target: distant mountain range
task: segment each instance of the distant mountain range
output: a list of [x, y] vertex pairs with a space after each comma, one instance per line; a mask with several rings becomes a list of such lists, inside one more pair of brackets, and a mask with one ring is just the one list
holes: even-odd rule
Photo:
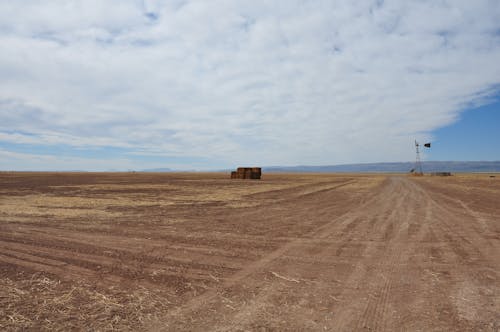
[[[279, 166], [263, 167], [263, 172], [314, 172], [318, 173], [339, 172], [371, 172], [404, 173], [408, 172], [415, 167], [415, 162], [388, 162], [386, 163], [373, 163], [351, 164], [320, 166]], [[422, 163], [423, 172], [500, 172], [500, 161], [427, 161]]]
[[175, 172], [175, 170], [168, 168], [156, 168], [154, 169], [146, 169], [140, 171], [142, 172]]
[[[379, 173], [406, 173], [415, 167], [415, 162], [387, 162], [383, 163], [369, 163], [349, 164], [316, 166], [309, 166], [305, 165], [297, 166], [267, 166], [262, 167], [263, 172], [268, 173], [341, 173], [368, 173], [372, 172]], [[424, 161], [422, 165], [424, 173], [435, 172], [453, 172], [457, 173], [480, 172], [500, 172], [500, 161]], [[168, 168], [155, 168], [151, 169], [134, 170], [130, 169], [126, 172], [156, 172], [160, 173], [169, 172], [199, 172], [196, 170], [180, 170]], [[43, 170], [51, 172], [88, 172], [83, 170]], [[213, 172], [231, 172], [234, 169], [219, 169]], [[105, 172], [124, 172], [120, 170], [109, 169]], [[212, 171], [205, 170], [204, 172], [212, 172]], [[0, 170], [2, 172], [7, 170]]]
[[[415, 167], [415, 162], [387, 162], [383, 163], [368, 163], [352, 164], [313, 166], [301, 165], [303, 166], [272, 166], [262, 167], [263, 172], [272, 173], [298, 172], [313, 173], [324, 173], [347, 172], [357, 173], [368, 172], [393, 173], [406, 173]], [[427, 173], [430, 172], [500, 172], [500, 161], [426, 161], [422, 163], [423, 171]], [[167, 168], [156, 168], [154, 169], [147, 169], [139, 170], [142, 172], [180, 172], [178, 170]], [[223, 169], [218, 172], [229, 172], [229, 169]], [[183, 170], [183, 172], [191, 172], [195, 170]]]

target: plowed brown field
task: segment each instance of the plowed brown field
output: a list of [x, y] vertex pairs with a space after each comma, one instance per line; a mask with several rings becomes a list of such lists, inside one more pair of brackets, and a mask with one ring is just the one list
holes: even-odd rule
[[409, 330], [433, 331], [470, 330], [498, 331], [500, 327], [500, 176], [476, 175], [459, 175], [447, 178], [429, 177], [415, 178], [393, 175], [265, 175], [262, 181], [229, 180], [227, 174], [57, 173], [0, 173], [0, 330], [200, 330], [232, 331], [245, 330], [330, 330], [334, 331]]

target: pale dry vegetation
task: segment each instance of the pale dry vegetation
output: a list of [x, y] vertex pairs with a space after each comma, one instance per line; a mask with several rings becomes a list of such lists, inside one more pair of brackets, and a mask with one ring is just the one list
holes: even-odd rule
[[143, 325], [147, 321], [157, 317], [161, 313], [171, 304], [168, 299], [171, 295], [160, 290], [152, 292], [144, 287], [135, 287], [131, 289], [123, 289], [122, 287], [96, 288], [95, 285], [76, 281], [71, 283], [59, 280], [52, 275], [38, 272], [32, 273], [19, 271], [12, 277], [0, 278], [0, 330], [32, 330], [65, 331], [72, 329], [87, 330], [99, 329], [105, 331], [113, 331], [134, 330]]

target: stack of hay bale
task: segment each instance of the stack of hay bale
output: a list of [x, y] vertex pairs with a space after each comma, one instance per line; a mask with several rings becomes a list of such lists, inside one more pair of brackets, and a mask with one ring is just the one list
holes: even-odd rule
[[238, 167], [236, 171], [232, 171], [231, 174], [231, 179], [260, 179], [261, 177], [261, 168], [259, 167]]

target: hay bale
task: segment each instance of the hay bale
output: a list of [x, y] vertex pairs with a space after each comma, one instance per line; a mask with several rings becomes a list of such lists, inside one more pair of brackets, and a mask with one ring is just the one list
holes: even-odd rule
[[252, 179], [252, 170], [251, 168], [247, 168], [245, 169], [244, 178], [247, 179]]
[[231, 174], [231, 179], [260, 179], [262, 174], [261, 169], [260, 167], [238, 167], [236, 171], [232, 171]]
[[261, 173], [261, 168], [259, 167], [253, 167], [252, 170], [252, 179], [260, 179], [261, 177], [262, 171]]

